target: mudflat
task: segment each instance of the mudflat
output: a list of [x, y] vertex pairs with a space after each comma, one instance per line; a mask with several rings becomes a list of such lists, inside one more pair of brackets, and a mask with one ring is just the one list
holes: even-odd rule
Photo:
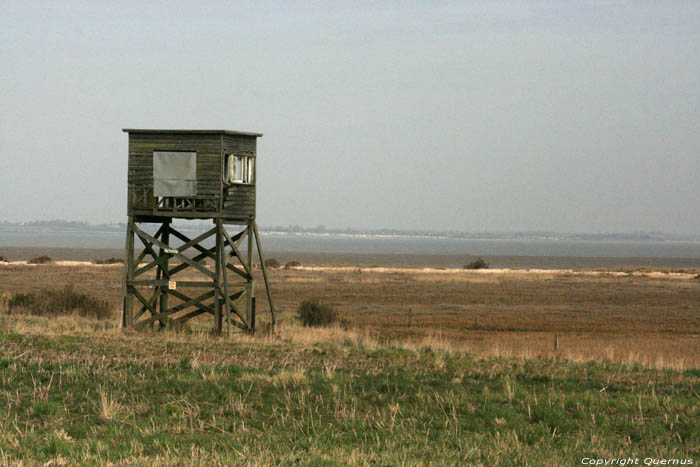
[[[680, 257], [621, 257], [540, 255], [536, 256], [516, 255], [482, 255], [492, 268], [575, 269], [579, 270], [596, 269], [651, 268], [656, 269], [700, 269], [700, 258]], [[403, 267], [460, 268], [476, 259], [480, 255], [470, 254], [428, 254], [325, 252], [302, 252], [269, 250], [265, 249], [265, 258], [275, 258], [283, 264], [292, 261], [299, 261], [304, 264], [350, 266], [392, 266]], [[124, 250], [120, 248], [76, 248], [0, 246], [0, 255], [11, 261], [22, 261], [35, 257], [45, 255], [57, 260], [68, 260], [89, 261], [123, 257]]]

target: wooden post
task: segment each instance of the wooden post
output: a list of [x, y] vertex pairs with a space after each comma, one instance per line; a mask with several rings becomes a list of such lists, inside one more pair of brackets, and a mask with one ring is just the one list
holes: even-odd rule
[[122, 298], [120, 322], [121, 328], [128, 328], [127, 309], [127, 302], [128, 288], [127, 284], [128, 278], [129, 239], [130, 223], [130, 218], [126, 225], [125, 238], [124, 263], [122, 278]]
[[[224, 299], [223, 304], [225, 308], [227, 331], [227, 335], [230, 335], [231, 329], [231, 315], [230, 302], [228, 290], [227, 271], [228, 255], [224, 244], [219, 260], [221, 263], [221, 279], [223, 283]], [[222, 222], [219, 228], [219, 232], [223, 239], [225, 226]]]
[[124, 298], [123, 309], [123, 327], [128, 328], [133, 327], [133, 295], [131, 292], [131, 286], [127, 284], [133, 279], [134, 269], [134, 242], [133, 217], [130, 216], [127, 224], [125, 252]]
[[252, 223], [254, 230], [258, 253], [260, 261], [268, 299], [270, 309], [271, 317], [271, 331], [273, 330], [276, 323], [275, 312], [271, 296], [270, 288], [267, 276], [266, 269], [265, 265], [258, 231], [256, 223], [253, 220]]
[[253, 297], [251, 301], [250, 323], [250, 326], [253, 333], [255, 329], [256, 312], [255, 307], [255, 297]]
[[[163, 248], [159, 248], [159, 257], [165, 256], [164, 262], [162, 262], [158, 268], [158, 271], [164, 280], [170, 281], [169, 266], [170, 253], [164, 252]], [[159, 309], [159, 313], [167, 313], [169, 302], [169, 285], [160, 286]], [[161, 240], [164, 244], [169, 245], [169, 230], [170, 226], [168, 222], [163, 225]], [[167, 316], [164, 321], [160, 321], [160, 325], [169, 328], [171, 321]]]
[[215, 310], [214, 322], [215, 334], [220, 335], [222, 331], [222, 310], [220, 296], [220, 292], [221, 266], [223, 253], [223, 246], [222, 235], [223, 237], [221, 219], [217, 218], [215, 221], [217, 229], [216, 230], [216, 249], [215, 272], [214, 287], [215, 291], [214, 296], [214, 312]]
[[554, 350], [555, 352], [558, 351], [558, 336], [556, 333], [554, 336]]
[[246, 320], [252, 334], [255, 332], [254, 303], [254, 284], [252, 275], [253, 271], [253, 250], [254, 246], [253, 241], [253, 220], [250, 219], [247, 226], [247, 262], [251, 276], [246, 285], [247, 303]]

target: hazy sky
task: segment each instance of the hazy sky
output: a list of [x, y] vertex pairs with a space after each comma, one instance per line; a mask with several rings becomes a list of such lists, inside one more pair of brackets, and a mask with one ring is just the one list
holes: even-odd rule
[[700, 1], [611, 1], [587, 2], [236, 2], [207, 2], [163, 2], [161, 7], [143, 2], [2, 2], [0, 21], [0, 220], [74, 219], [95, 222], [126, 221], [127, 137], [122, 128], [213, 128], [263, 132], [258, 144], [258, 223], [493, 231], [546, 230], [586, 232], [662, 231], [700, 233]]

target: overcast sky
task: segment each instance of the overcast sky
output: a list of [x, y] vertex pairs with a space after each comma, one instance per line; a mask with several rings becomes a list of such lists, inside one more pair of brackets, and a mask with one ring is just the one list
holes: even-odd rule
[[72, 219], [93, 222], [126, 221], [127, 136], [121, 128], [209, 128], [263, 132], [258, 144], [258, 224], [284, 224], [496, 231], [629, 232], [633, 231], [700, 232], [700, 1], [610, 1], [588, 2], [280, 2], [208, 2], [163, 2], [167, 7], [138, 2], [2, 2], [0, 21], [0, 220]]

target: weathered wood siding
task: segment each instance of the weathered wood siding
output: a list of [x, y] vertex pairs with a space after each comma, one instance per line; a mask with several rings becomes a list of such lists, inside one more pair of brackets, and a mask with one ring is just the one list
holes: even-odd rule
[[[225, 219], [247, 219], [256, 215], [256, 185], [233, 184], [224, 186], [223, 210], [222, 215]], [[237, 135], [223, 135], [223, 154], [229, 154], [251, 156], [256, 157], [256, 137]], [[257, 171], [257, 159], [255, 165], [255, 170]], [[257, 172], [255, 180], [257, 182]]]
[[[153, 152], [157, 150], [174, 151], [195, 151], [197, 155], [197, 198], [214, 197], [218, 199], [221, 193], [222, 179], [222, 153], [221, 146], [222, 134], [153, 134], [129, 133], [128, 206], [129, 215], [136, 214], [146, 214], [145, 210], [151, 210], [152, 214], [157, 215], [154, 211], [156, 200], [153, 194]], [[206, 211], [209, 216], [212, 211]]]

